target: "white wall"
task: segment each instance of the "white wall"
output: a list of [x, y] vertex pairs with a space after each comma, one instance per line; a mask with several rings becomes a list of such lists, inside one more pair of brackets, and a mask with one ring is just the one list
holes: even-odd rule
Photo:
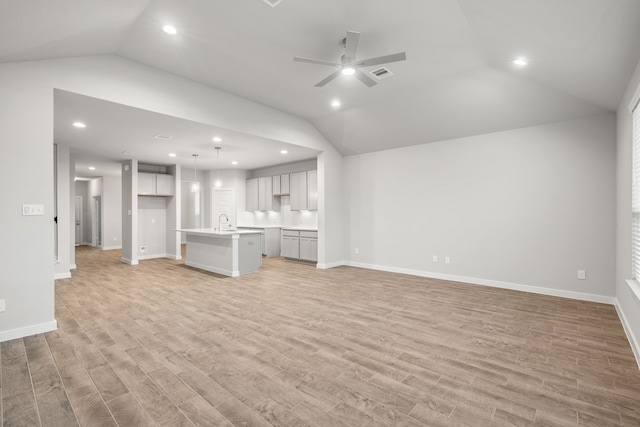
[[[2, 195], [0, 206], [0, 217], [2, 221], [2, 244], [0, 248], [0, 299], [5, 299], [6, 311], [0, 314], [0, 342], [19, 337], [51, 330], [57, 327], [54, 317], [54, 279], [53, 164], [53, 92], [50, 79], [40, 78], [42, 73], [29, 68], [0, 64], [0, 144], [3, 154], [0, 158], [0, 191]], [[22, 216], [22, 204], [44, 204], [44, 216]]]
[[[144, 259], [166, 257], [167, 251], [166, 252], [167, 244], [166, 238], [167, 230], [167, 199], [163, 197], [142, 196], [138, 196], [138, 259]], [[145, 247], [144, 251], [140, 248]]]
[[122, 183], [121, 177], [115, 176], [104, 176], [103, 182], [103, 249], [122, 249]]
[[73, 179], [72, 164], [69, 147], [61, 144], [57, 144], [56, 159], [57, 164], [56, 167], [57, 181], [56, 179], [57, 193], [56, 213], [57, 219], [57, 262], [55, 265], [55, 279], [71, 278], [70, 268], [75, 258], [72, 253], [74, 242], [71, 238], [72, 210], [70, 210], [70, 204], [72, 200], [72, 194], [70, 185]]
[[627, 282], [631, 277], [632, 266], [631, 255], [631, 207], [632, 167], [632, 118], [630, 108], [630, 104], [640, 97], [640, 63], [639, 63], [625, 93], [617, 112], [617, 224], [616, 235], [617, 239], [616, 254], [616, 286], [617, 308], [635, 354], [637, 362], [640, 366], [640, 299], [633, 294]]
[[181, 176], [181, 165], [173, 165], [167, 168], [167, 172], [173, 176], [174, 196], [167, 199], [166, 250], [167, 256], [172, 259], [181, 259], [181, 233], [173, 231], [181, 227], [181, 204], [182, 199]]
[[122, 197], [121, 201], [122, 245], [121, 261], [133, 265], [138, 265], [138, 197], [137, 193], [138, 183], [138, 161], [134, 159], [122, 161], [121, 172], [121, 191]]
[[[349, 222], [349, 257], [352, 264], [424, 275], [602, 301], [612, 302], [615, 294], [614, 274], [615, 256], [615, 120], [613, 113], [586, 119], [471, 137], [345, 158], [345, 200]], [[587, 280], [577, 280], [578, 269], [586, 270]], [[443, 257], [450, 257], [451, 263], [445, 265]], [[438, 255], [438, 263], [432, 261], [432, 255]]]

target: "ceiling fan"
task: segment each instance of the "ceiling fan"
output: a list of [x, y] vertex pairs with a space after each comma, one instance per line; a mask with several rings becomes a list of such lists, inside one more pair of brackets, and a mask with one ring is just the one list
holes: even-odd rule
[[378, 83], [363, 72], [360, 68], [406, 60], [406, 53], [404, 52], [362, 60], [356, 60], [356, 52], [360, 36], [360, 32], [351, 31], [347, 31], [347, 35], [343, 40], [345, 51], [340, 63], [303, 57], [293, 57], [294, 61], [333, 66], [340, 68], [315, 85], [315, 87], [322, 87], [339, 76], [340, 74], [347, 75], [354, 75], [367, 86], [372, 87]]

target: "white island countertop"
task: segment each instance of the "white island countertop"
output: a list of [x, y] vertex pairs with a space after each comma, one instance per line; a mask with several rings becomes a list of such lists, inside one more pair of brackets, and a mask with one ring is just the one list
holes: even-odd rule
[[284, 230], [301, 231], [317, 231], [317, 228], [308, 227], [300, 226], [293, 226], [291, 227], [280, 227]]
[[196, 229], [177, 229], [174, 231], [183, 232], [189, 234], [211, 236], [220, 236], [220, 237], [237, 235], [244, 234], [260, 234], [264, 231], [257, 229], [228, 230], [220, 231], [216, 229], [212, 228], [198, 228]]

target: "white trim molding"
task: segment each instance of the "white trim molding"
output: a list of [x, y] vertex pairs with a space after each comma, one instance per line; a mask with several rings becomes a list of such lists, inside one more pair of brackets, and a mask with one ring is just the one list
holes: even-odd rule
[[7, 341], [41, 333], [49, 332], [57, 329], [57, 320], [52, 321], [43, 323], [29, 326], [0, 332], [0, 342]]
[[105, 246], [101, 247], [101, 250], [118, 250], [122, 249], [122, 246]]
[[145, 260], [163, 258], [167, 258], [169, 257], [165, 254], [151, 254], [149, 255], [139, 255], [138, 258], [140, 260]]
[[72, 277], [70, 272], [66, 272], [62, 273], [55, 273], [54, 276], [54, 280], [65, 279], [71, 278]]
[[633, 333], [633, 331], [629, 322], [625, 315], [623, 310], [616, 299], [615, 307], [628, 340], [635, 357], [637, 363], [640, 370], [640, 343]]
[[429, 272], [418, 270], [400, 268], [353, 262], [348, 262], [347, 265], [356, 267], [389, 272], [405, 274], [422, 277], [439, 279], [459, 282], [506, 289], [533, 293], [579, 300], [615, 305], [616, 299], [612, 296], [607, 296], [548, 288], [491, 280]]
[[138, 260], [131, 260], [127, 258], [122, 257], [121, 260], [124, 263], [131, 265], [138, 265]]
[[339, 261], [337, 262], [321, 264], [319, 263], [315, 266], [319, 269], [327, 269], [348, 265], [345, 261]]

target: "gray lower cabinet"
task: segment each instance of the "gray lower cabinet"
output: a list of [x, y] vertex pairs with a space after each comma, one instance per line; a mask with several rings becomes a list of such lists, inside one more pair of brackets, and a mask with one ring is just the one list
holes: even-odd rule
[[281, 253], [283, 257], [291, 259], [307, 261], [313, 262], [317, 262], [317, 231], [293, 230], [283, 229], [282, 234]]
[[300, 258], [301, 260], [317, 262], [318, 257], [317, 242], [317, 232], [313, 231], [300, 231]]
[[299, 231], [286, 230], [282, 230], [281, 243], [281, 255], [286, 258], [299, 259]]
[[281, 233], [279, 227], [246, 227], [240, 226], [239, 229], [245, 229], [260, 230], [262, 231], [261, 244], [262, 249], [261, 252], [266, 258], [272, 257], [276, 257], [281, 256]]

